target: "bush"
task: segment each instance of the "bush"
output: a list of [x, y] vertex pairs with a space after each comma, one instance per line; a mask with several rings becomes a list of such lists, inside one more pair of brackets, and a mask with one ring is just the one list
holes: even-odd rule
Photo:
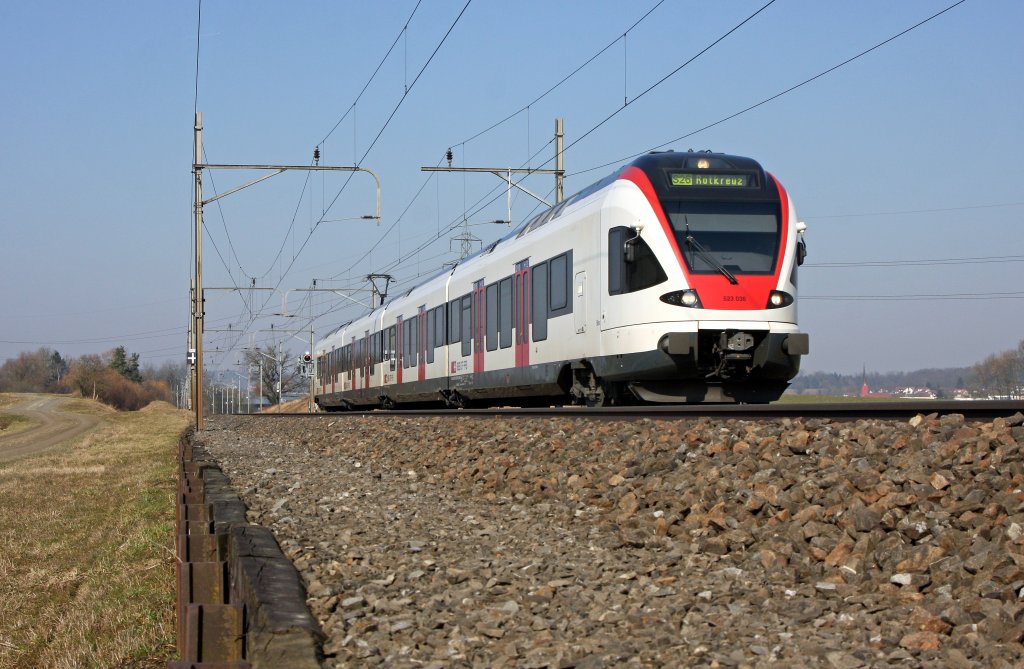
[[135, 411], [155, 400], [170, 400], [170, 392], [165, 382], [152, 380], [140, 383], [129, 380], [104, 363], [101, 357], [88, 355], [76, 360], [67, 378], [69, 386], [77, 391], [84, 397], [91, 397], [120, 410]]

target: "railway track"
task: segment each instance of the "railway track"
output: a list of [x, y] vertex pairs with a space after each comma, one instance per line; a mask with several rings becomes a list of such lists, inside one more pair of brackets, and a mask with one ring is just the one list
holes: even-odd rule
[[[245, 518], [270, 529], [306, 585], [306, 601], [323, 634], [324, 666], [734, 666], [1024, 666], [1023, 544], [1024, 415], [1020, 401], [868, 404], [703, 407], [363, 413], [280, 415], [294, 420], [248, 420], [242, 416], [212, 416], [213, 429], [196, 435], [249, 507]], [[448, 420], [452, 416], [510, 416], [521, 420]], [[830, 420], [778, 420], [818, 415]]]
[[745, 405], [657, 405], [625, 407], [550, 407], [528, 408], [502, 407], [472, 409], [442, 410], [426, 409], [307, 414], [309, 413], [272, 413], [250, 414], [255, 417], [266, 418], [308, 416], [389, 416], [396, 417], [427, 416], [498, 417], [577, 417], [618, 419], [643, 418], [664, 420], [697, 417], [757, 419], [794, 418], [828, 418], [836, 420], [877, 419], [904, 419], [919, 415], [962, 415], [969, 420], [983, 420], [1010, 416], [1018, 412], [1024, 413], [1024, 400], [941, 401], [926, 401], [871, 402]]

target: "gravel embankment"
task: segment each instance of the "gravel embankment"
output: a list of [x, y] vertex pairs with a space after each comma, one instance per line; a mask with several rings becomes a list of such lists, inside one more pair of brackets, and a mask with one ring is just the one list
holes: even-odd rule
[[201, 437], [250, 508], [250, 520], [270, 527], [308, 584], [309, 606], [326, 633], [327, 666], [450, 667], [602, 667], [625, 666], [796, 667], [1012, 667], [1024, 664], [1024, 416], [967, 424], [960, 416], [893, 421], [586, 421], [577, 419], [369, 418], [339, 416], [264, 420], [217, 417]]

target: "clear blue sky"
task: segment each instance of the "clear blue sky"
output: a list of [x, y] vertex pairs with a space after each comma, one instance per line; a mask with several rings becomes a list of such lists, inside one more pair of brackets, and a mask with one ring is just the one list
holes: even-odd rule
[[[307, 328], [312, 313], [318, 335], [359, 314], [359, 306], [330, 294], [290, 293], [288, 318], [280, 318], [284, 291], [312, 286], [363, 289], [368, 272], [392, 272], [402, 288], [456, 256], [448, 228], [468, 217], [474, 234], [488, 242], [506, 230], [484, 222], [507, 217], [504, 190], [492, 175], [424, 175], [418, 167], [437, 164], [451, 145], [457, 166], [536, 166], [551, 158], [554, 117], [564, 116], [568, 144], [630, 100], [628, 107], [566, 152], [567, 194], [585, 187], [628, 157], [703, 128], [815, 76], [946, 8], [953, 0], [825, 2], [779, 0], [649, 93], [633, 99], [756, 11], [764, 2], [667, 1], [577, 75], [496, 130], [462, 143], [532, 101], [621, 35], [657, 2], [471, 2], [426, 69], [416, 78], [466, 2], [424, 0], [352, 113], [345, 115], [416, 7], [415, 0], [380, 3], [203, 1], [196, 101], [197, 2], [8, 2], [0, 5], [0, 180], [4, 200], [0, 212], [0, 360], [45, 345], [72, 356], [123, 345], [153, 365], [185, 357], [191, 253], [191, 163], [193, 110], [203, 111], [208, 162], [308, 164], [319, 142], [325, 164], [349, 165], [362, 158], [409, 85], [414, 84], [363, 162], [382, 177], [382, 225], [351, 219], [373, 212], [373, 190], [368, 176], [313, 176], [285, 174], [206, 208], [205, 284], [214, 287], [255, 284], [279, 293], [208, 292], [207, 328], [247, 331], [207, 334], [208, 367], [227, 369], [240, 359], [239, 347], [275, 340], [268, 328]], [[677, 150], [705, 148], [755, 157], [787, 187], [808, 227], [810, 256], [801, 276], [800, 326], [812, 336], [804, 370], [882, 371], [971, 364], [1024, 338], [1024, 255], [1023, 4], [1017, 0], [971, 0], [844, 67], [742, 115], [668, 145]], [[206, 194], [223, 191], [255, 175], [220, 171], [205, 183]], [[535, 207], [521, 194], [513, 199], [512, 220], [521, 222]], [[551, 177], [533, 176], [526, 186], [544, 195], [552, 189]], [[952, 258], [946, 265], [907, 263]]]

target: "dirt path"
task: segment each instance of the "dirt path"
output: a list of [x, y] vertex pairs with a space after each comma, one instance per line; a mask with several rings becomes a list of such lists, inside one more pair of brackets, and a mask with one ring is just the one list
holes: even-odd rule
[[97, 417], [62, 411], [66, 398], [43, 395], [26, 395], [23, 401], [3, 408], [0, 412], [22, 415], [32, 421], [35, 425], [6, 436], [0, 436], [0, 463], [6, 462], [36, 454], [93, 429], [99, 422]]

